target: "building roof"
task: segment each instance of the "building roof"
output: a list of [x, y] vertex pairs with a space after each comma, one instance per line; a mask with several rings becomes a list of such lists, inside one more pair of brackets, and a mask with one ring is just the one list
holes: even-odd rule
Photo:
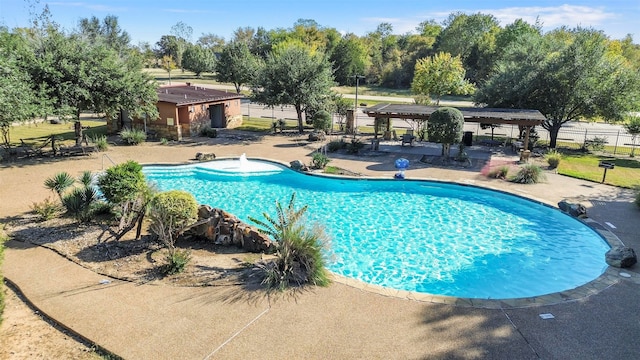
[[[528, 126], [540, 125], [546, 118], [537, 110], [523, 109], [490, 108], [470, 107], [457, 107], [462, 113], [466, 122], [474, 122], [496, 124], [512, 124]], [[428, 106], [413, 104], [395, 104], [381, 103], [362, 110], [371, 117], [395, 118], [404, 119], [423, 119], [428, 120], [429, 116], [440, 107], [434, 106]]]
[[217, 102], [236, 99], [240, 99], [244, 97], [244, 95], [233, 92], [228, 92], [199, 86], [185, 85], [179, 85], [177, 86], [171, 86], [159, 87], [157, 90], [159, 102], [164, 102], [176, 104], [178, 106]]

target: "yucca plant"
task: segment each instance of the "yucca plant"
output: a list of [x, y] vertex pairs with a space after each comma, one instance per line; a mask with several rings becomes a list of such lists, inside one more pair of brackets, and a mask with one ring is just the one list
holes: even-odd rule
[[46, 188], [51, 190], [55, 192], [59, 197], [62, 202], [64, 192], [74, 184], [75, 180], [69, 173], [65, 172], [61, 172], [56, 174], [52, 177], [45, 180], [44, 184]]
[[276, 202], [276, 217], [272, 218], [269, 214], [263, 213], [264, 221], [250, 217], [250, 220], [260, 226], [262, 232], [274, 238], [277, 242], [276, 258], [270, 262], [264, 263], [260, 266], [265, 272], [263, 283], [269, 291], [276, 290], [281, 291], [286, 289], [290, 286], [302, 286], [306, 284], [325, 286], [330, 282], [325, 265], [323, 250], [328, 242], [328, 237], [320, 227], [306, 228], [301, 221], [308, 207], [304, 205], [301, 209], [295, 210], [295, 192], [290, 199], [289, 204], [286, 209], [278, 202]]

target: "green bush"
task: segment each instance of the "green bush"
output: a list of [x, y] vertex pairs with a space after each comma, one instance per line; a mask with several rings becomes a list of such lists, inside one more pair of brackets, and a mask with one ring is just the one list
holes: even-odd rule
[[205, 127], [201, 129], [200, 134], [200, 135], [204, 137], [215, 138], [218, 136], [218, 130], [210, 127]]
[[272, 261], [264, 263], [260, 266], [265, 271], [263, 283], [269, 291], [277, 290], [282, 291], [291, 286], [301, 286], [308, 284], [319, 286], [326, 286], [330, 282], [323, 255], [323, 249], [328, 245], [328, 238], [325, 232], [319, 227], [308, 228], [304, 226], [303, 217], [307, 209], [307, 205], [296, 211], [295, 206], [295, 192], [291, 197], [287, 209], [283, 208], [280, 203], [276, 201], [276, 218], [272, 217], [266, 213], [263, 213], [264, 221], [250, 217], [250, 220], [260, 226], [262, 232], [270, 236], [277, 241], [276, 258]]
[[108, 144], [107, 137], [104, 135], [96, 135], [95, 137], [91, 137], [91, 141], [95, 146], [97, 150], [101, 152], [104, 151], [108, 150]]
[[169, 144], [169, 140], [168, 139], [163, 137], [163, 138], [160, 139], [160, 144], [163, 145], [167, 145]]
[[33, 213], [37, 215], [38, 217], [37, 221], [46, 221], [52, 219], [57, 216], [60, 212], [60, 207], [58, 203], [49, 198], [48, 198], [43, 201], [39, 203], [35, 202], [31, 205], [31, 209]]
[[313, 154], [312, 158], [311, 167], [317, 169], [322, 169], [326, 167], [326, 166], [330, 161], [330, 159], [325, 155], [321, 153], [317, 152]]
[[544, 175], [541, 167], [537, 165], [531, 164], [525, 164], [511, 180], [513, 182], [525, 184], [532, 184], [540, 182], [544, 179]]
[[332, 119], [331, 115], [326, 111], [323, 110], [319, 111], [313, 115], [313, 127], [315, 130], [319, 130], [328, 131], [331, 129], [332, 125]]
[[179, 250], [179, 249], [172, 252], [170, 251], [166, 258], [167, 262], [163, 267], [162, 272], [166, 275], [171, 275], [183, 272], [186, 267], [191, 259], [191, 255], [189, 250]]
[[350, 154], [357, 154], [366, 145], [359, 139], [352, 139], [350, 143], [347, 144], [347, 152]]
[[549, 167], [553, 169], [557, 168], [562, 158], [562, 154], [557, 151], [556, 149], [550, 151], [545, 155], [545, 159], [549, 165]]
[[179, 190], [172, 190], [156, 194], [151, 201], [149, 208], [149, 212], [151, 219], [151, 224], [150, 229], [153, 234], [157, 235], [160, 241], [167, 247], [169, 254], [167, 258], [168, 262], [168, 268], [166, 273], [170, 274], [182, 271], [189, 260], [189, 254], [182, 251], [176, 250], [175, 245], [176, 238], [181, 230], [185, 227], [195, 222], [198, 217], [198, 204], [193, 195], [188, 192]]
[[140, 236], [140, 227], [144, 218], [147, 206], [152, 194], [153, 189], [149, 187], [142, 172], [142, 166], [134, 161], [128, 161], [107, 169], [103, 175], [99, 178], [98, 183], [99, 188], [102, 194], [115, 213], [119, 213], [120, 223], [116, 239], [120, 238], [133, 228], [136, 222], [139, 224], [136, 239]]
[[147, 136], [145, 132], [141, 130], [133, 129], [125, 129], [120, 132], [121, 139], [127, 144], [132, 145], [137, 145], [142, 143], [146, 141]]
[[510, 168], [509, 166], [505, 165], [506, 166], [501, 166], [491, 170], [487, 175], [488, 177], [498, 179], [506, 179], [508, 175]]
[[8, 237], [4, 231], [3, 225], [0, 224], [0, 325], [2, 324], [3, 316], [3, 311], [5, 306], [4, 297], [4, 282], [2, 272], [2, 265], [4, 257], [4, 244], [8, 239]]
[[460, 110], [450, 107], [441, 107], [432, 113], [427, 124], [427, 131], [429, 135], [429, 141], [443, 144], [442, 145], [442, 155], [448, 157], [449, 153], [450, 145], [462, 141], [464, 118]]
[[339, 150], [344, 149], [347, 147], [347, 143], [344, 140], [340, 139], [342, 140], [333, 141], [329, 142], [326, 146], [327, 146], [327, 151], [331, 152], [335, 152]]

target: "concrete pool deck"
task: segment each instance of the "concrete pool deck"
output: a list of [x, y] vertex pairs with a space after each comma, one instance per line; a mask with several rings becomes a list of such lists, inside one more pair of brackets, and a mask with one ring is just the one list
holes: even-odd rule
[[[595, 359], [634, 358], [640, 351], [637, 335], [640, 330], [640, 314], [637, 310], [637, 299], [640, 294], [640, 273], [637, 266], [624, 270], [631, 278], [620, 277], [617, 269], [610, 269], [611, 283], [576, 300], [559, 297], [557, 304], [492, 309], [456, 306], [385, 296], [337, 282], [328, 287], [309, 290], [292, 297], [252, 297], [239, 287], [183, 288], [134, 284], [115, 280], [108, 284], [99, 284], [104, 277], [61, 258], [49, 250], [11, 241], [8, 245], [3, 271], [7, 279], [16, 284], [28, 299], [45, 314], [101, 346], [125, 358], [138, 359], [221, 359], [254, 358], [371, 359], [444, 358], [521, 359]], [[196, 152], [213, 152], [219, 156], [237, 157], [243, 154], [287, 162], [298, 159], [308, 164], [313, 149], [296, 137], [270, 136], [249, 140], [230, 132], [228, 137], [169, 146], [149, 144], [138, 147], [120, 147], [109, 150], [107, 159], [101, 154], [76, 159], [31, 161], [1, 168], [0, 213], [4, 220], [29, 210], [31, 203], [45, 198], [51, 193], [42, 186], [43, 180], [63, 169], [73, 174], [85, 170], [99, 170], [111, 160], [117, 163], [130, 159], [143, 163], [182, 162], [193, 158]], [[401, 154], [413, 163], [405, 174], [410, 178], [426, 178], [470, 183], [530, 197], [553, 206], [562, 199], [585, 204], [591, 219], [614, 225], [610, 230], [628, 246], [640, 249], [640, 213], [632, 202], [632, 192], [548, 173], [546, 184], [522, 185], [484, 178], [477, 171], [433, 167], [416, 161], [430, 150], [423, 147], [401, 148], [398, 142], [376, 156], [332, 156], [331, 164], [371, 176], [391, 178], [395, 172], [394, 161]], [[472, 156], [489, 158], [490, 153], [479, 147]], [[553, 314], [553, 319], [543, 320], [539, 314]]]

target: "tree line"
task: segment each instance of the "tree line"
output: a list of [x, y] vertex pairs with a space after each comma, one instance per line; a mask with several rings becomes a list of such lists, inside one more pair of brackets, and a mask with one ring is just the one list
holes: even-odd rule
[[[539, 109], [547, 118], [544, 127], [550, 131], [553, 145], [559, 128], [568, 121], [584, 118], [602, 117], [606, 120], [621, 120], [630, 110], [639, 109], [640, 45], [634, 44], [631, 35], [617, 41], [594, 29], [562, 27], [544, 34], [540, 25], [518, 20], [501, 28], [494, 15], [453, 13], [442, 24], [431, 20], [420, 23], [415, 32], [396, 36], [390, 23], [382, 23], [373, 31], [361, 36], [339, 33], [336, 29], [322, 26], [310, 19], [300, 19], [290, 28], [271, 29], [242, 27], [235, 30], [230, 41], [211, 33], [202, 34], [194, 43], [192, 27], [180, 21], [152, 47], [148, 42], [132, 46], [128, 33], [119, 27], [116, 16], [81, 19], [76, 29], [66, 32], [54, 23], [46, 10], [35, 20], [32, 27], [0, 31], [0, 49], [6, 49], [0, 59], [3, 71], [0, 110], [22, 103], [28, 105], [7, 114], [0, 111], [0, 122], [19, 121], [24, 118], [53, 114], [77, 119], [81, 111], [94, 111], [113, 118], [121, 108], [136, 116], [156, 116], [154, 84], [141, 68], [160, 65], [170, 72], [174, 68], [182, 68], [197, 73], [214, 73], [217, 80], [234, 84], [238, 92], [245, 86], [250, 88], [253, 100], [272, 107], [291, 104], [297, 111], [300, 131], [304, 112], [309, 115], [321, 110], [344, 113], [349, 104], [330, 89], [335, 85], [353, 85], [357, 76], [364, 76], [364, 84], [411, 89], [417, 102], [426, 104], [448, 94], [472, 94], [475, 103], [495, 107]], [[18, 98], [10, 94], [27, 94]]]

